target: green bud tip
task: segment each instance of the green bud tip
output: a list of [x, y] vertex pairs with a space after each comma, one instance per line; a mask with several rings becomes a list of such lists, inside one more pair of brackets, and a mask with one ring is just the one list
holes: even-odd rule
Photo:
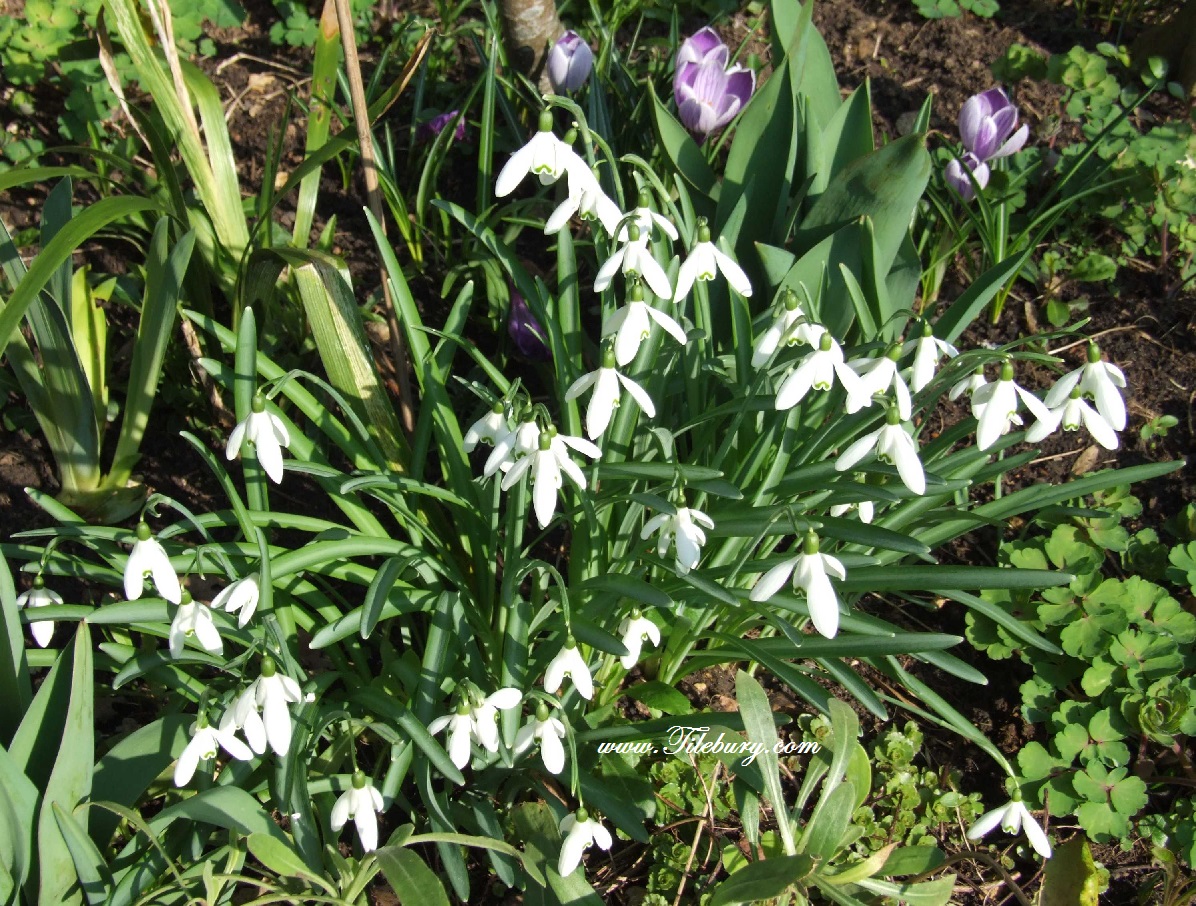
[[551, 110], [546, 109], [540, 113], [538, 127], [540, 132], [551, 132], [553, 128], [553, 115]]
[[367, 780], [366, 776], [363, 771], [358, 770], [353, 774], [352, 781], [353, 788], [359, 790], [364, 788], [366, 786]]
[[1090, 364], [1098, 364], [1101, 360], [1101, 354], [1100, 347], [1094, 342], [1089, 341], [1087, 348], [1087, 362]]
[[582, 807], [576, 811], [575, 816], [576, 822], [583, 823], [589, 820], [588, 810]]
[[896, 406], [891, 406], [886, 413], [886, 423], [889, 425], [896, 425], [900, 424], [900, 414]]
[[1079, 386], [1077, 386], [1072, 389], [1070, 393], [1069, 398], [1073, 400], [1080, 399], [1082, 395], [1082, 393]]
[[564, 144], [571, 145], [575, 142], [578, 136], [578, 132], [576, 128], [572, 128], [567, 131], [562, 140]]
[[629, 281], [627, 296], [627, 302], [644, 302], [644, 297], [642, 283], [637, 277]]
[[34, 577], [32, 584], [32, 587], [37, 590], [44, 589], [45, 585], [43, 577], [39, 574]]
[[547, 721], [550, 716], [550, 710], [547, 704], [543, 702], [537, 704], [536, 715], [536, 720], [542, 723]]
[[974, 370], [973, 374], [979, 376], [984, 377], [984, 370], [985, 370], [983, 365], [978, 365]]
[[807, 555], [818, 554], [820, 546], [819, 539], [813, 530], [808, 530], [803, 541], [803, 553]]
[[901, 344], [897, 344], [895, 343], [889, 347], [886, 353], [887, 358], [895, 362], [901, 358], [902, 350]]
[[1001, 368], [1000, 380], [1004, 382], [1012, 381], [1014, 376], [1013, 364], [1009, 361], [1004, 361]]
[[603, 369], [610, 369], [615, 367], [617, 363], [614, 351], [609, 345], [603, 350], [602, 365]]
[[792, 289], [786, 288], [784, 298], [784, 306], [787, 311], [791, 312], [797, 310], [800, 306], [799, 299]]
[[180, 606], [191, 604], [193, 601], [192, 595], [185, 589], [181, 591], [180, 602]]
[[577, 648], [576, 641], [571, 633], [567, 636], [565, 644], [563, 648], [571, 650]]
[[497, 415], [502, 415], [505, 411], [505, 404], [501, 401], [497, 401], [491, 408], [491, 413]]
[[922, 332], [922, 337], [929, 337], [933, 336], [933, 329], [928, 321], [923, 321]]
[[265, 411], [266, 406], [264, 396], [259, 392], [255, 392], [251, 402], [251, 409], [253, 413], [260, 413]]
[[641, 610], [637, 607], [631, 611], [631, 620], [637, 620], [641, 619], [643, 615]]
[[275, 675], [277, 671], [277, 667], [276, 663], [272, 657], [268, 655], [262, 657], [261, 670], [261, 676], [267, 678]]
[[648, 208], [650, 204], [651, 198], [650, 193], [645, 189], [640, 189], [637, 196], [637, 206], [641, 208]]
[[465, 716], [470, 714], [472, 710], [467, 701], [461, 700], [456, 707], [456, 714], [460, 716]]
[[206, 711], [202, 710], [198, 713], [195, 724], [196, 730], [201, 730], [209, 726], [209, 720]]
[[712, 241], [711, 233], [707, 224], [703, 220], [698, 224], [697, 233], [698, 243], [708, 243]]
[[551, 446], [551, 437], [547, 431], [542, 431], [539, 436], [538, 441], [538, 449], [541, 451], [548, 451]]
[[558, 431], [554, 424], [550, 424], [544, 429], [544, 433], [546, 433], [550, 439], [557, 437]]
[[819, 345], [819, 350], [823, 352], [827, 352], [832, 348], [833, 340], [829, 332], [824, 330], [820, 336]]
[[628, 225], [628, 233], [629, 241], [635, 242], [639, 240], [641, 236], [639, 226], [633, 222]]
[[136, 531], [136, 536], [138, 541], [148, 541], [151, 537], [152, 534], [150, 529], [147, 524], [143, 521], [138, 524]]

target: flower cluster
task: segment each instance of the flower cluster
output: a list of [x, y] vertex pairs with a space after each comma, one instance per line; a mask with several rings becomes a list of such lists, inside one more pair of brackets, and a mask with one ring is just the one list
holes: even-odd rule
[[970, 98], [961, 109], [958, 122], [959, 133], [965, 150], [963, 155], [948, 164], [944, 176], [949, 185], [966, 201], [974, 199], [976, 186], [982, 189], [987, 185], [990, 175], [989, 162], [1014, 154], [1024, 146], [1028, 137], [1028, 125], [1018, 127], [1019, 111], [1001, 88], [995, 87]]

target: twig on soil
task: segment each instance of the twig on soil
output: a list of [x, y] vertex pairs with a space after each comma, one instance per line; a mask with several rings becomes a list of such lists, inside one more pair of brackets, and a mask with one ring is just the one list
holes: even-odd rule
[[[333, 0], [340, 30], [360, 153], [370, 211], [385, 235], [385, 219], [379, 187], [378, 166], [373, 147], [369, 115], [357, 52], [353, 19], [348, 0]], [[389, 329], [392, 353], [400, 387], [400, 416], [405, 430], [409, 433], [414, 431], [413, 399], [408, 370], [408, 353], [399, 326], [388, 275], [383, 267], [381, 276], [385, 318]]]
[[216, 74], [222, 73], [224, 69], [243, 60], [247, 60], [253, 62], [291, 74], [296, 77], [296, 84], [308, 80], [304, 72], [288, 65], [276, 61], [246, 53], [239, 52], [219, 64], [215, 69]]

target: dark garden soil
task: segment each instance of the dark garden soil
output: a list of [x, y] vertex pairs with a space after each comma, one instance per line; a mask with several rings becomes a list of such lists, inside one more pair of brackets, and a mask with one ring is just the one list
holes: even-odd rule
[[[870, 79], [878, 134], [895, 136], [928, 93], [934, 95], [933, 128], [951, 136], [963, 100], [992, 84], [989, 66], [1013, 42], [1052, 52], [1111, 38], [1077, 27], [1073, 9], [1042, 0], [1004, 0], [998, 19], [921, 19], [911, 3], [894, 0], [823, 0], [814, 13], [846, 91]], [[1196, 389], [1196, 291], [1174, 292], [1176, 268], [1142, 260], [1122, 269], [1113, 283], [1084, 286], [1091, 322], [1086, 329], [1127, 375], [1129, 422], [1120, 451], [1109, 453], [1071, 434], [1048, 440], [1039, 460], [1010, 477], [1014, 487], [1061, 480], [1077, 472], [1190, 457], [1193, 450]], [[266, 38], [274, 8], [264, 3], [249, 3], [250, 19], [242, 30], [214, 34], [220, 54], [203, 64], [224, 97], [244, 191], [258, 190], [268, 147], [281, 140], [281, 170], [290, 171], [302, 160], [302, 110], [291, 107], [291, 124], [283, 125], [290, 92], [305, 93], [307, 50], [278, 50]], [[57, 489], [48, 453], [18, 398], [0, 399], [0, 414], [23, 431], [0, 428], [0, 536], [52, 523], [23, 490], [30, 485], [51, 494]], [[1020, 718], [1018, 685], [1027, 677], [1007, 661], [997, 671], [981, 656], [962, 650], [960, 655], [994, 677], [991, 688], [970, 687], [920, 672], [1010, 756], [1035, 735]], [[146, 485], [200, 510], [221, 507], [220, 495], [194, 451], [176, 441], [179, 429], [204, 430], [159, 406], [140, 466]], [[322, 216], [338, 215], [335, 251], [348, 261], [356, 285], [368, 291], [377, 286], [377, 260], [361, 212], [362, 186], [327, 167], [321, 198]], [[988, 757], [927, 726], [924, 753], [933, 766], [949, 766], [964, 772], [964, 792], [979, 790], [994, 802], [1003, 795]], [[1196, 465], [1135, 488], [1145, 507], [1143, 523], [1157, 526], [1195, 497]], [[1024, 284], [1010, 301], [999, 326], [977, 325], [962, 345], [1006, 342], [1036, 330], [1042, 317], [1033, 288]], [[610, 902], [637, 902], [646, 867], [642, 852], [618, 844], [608, 865], [593, 858], [591, 877], [609, 882]], [[1146, 854], [1103, 847], [1096, 858], [1115, 870], [1108, 903], [1130, 902], [1141, 880]], [[1016, 87], [1016, 98], [1034, 137], [1046, 129], [1060, 96], [1051, 86], [1027, 83]], [[716, 670], [687, 680], [681, 688], [701, 707], [734, 708], [733, 676]], [[0, 197], [0, 217], [16, 232], [33, 227], [43, 194], [11, 192]], [[1009, 888], [991, 885], [991, 875], [963, 866], [959, 892], [962, 902], [1001, 903]], [[950, 553], [979, 563], [991, 560], [995, 539], [981, 537]], [[1142, 425], [1165, 414], [1179, 421], [1166, 437], [1146, 443], [1137, 434]], [[437, 305], [439, 273], [414, 284], [420, 303]], [[797, 714], [806, 709], [777, 684], [770, 690], [778, 709]], [[110, 272], [119, 268], [120, 256], [99, 246], [84, 251]], [[962, 634], [963, 615], [947, 607], [936, 630]], [[1062, 352], [1072, 368], [1083, 360], [1082, 345]], [[728, 39], [748, 33], [743, 19], [728, 24]], [[48, 98], [43, 130], [54, 130], [53, 99]], [[187, 382], [187, 362], [177, 361], [172, 379]], [[880, 724], [862, 714], [870, 740]], [[1079, 287], [1064, 287], [1063, 300], [1079, 297]], [[1031, 879], [1034, 866], [1022, 865], [1021, 882]], [[1178, 115], [1179, 108], [1149, 112], [1153, 116]], [[1046, 373], [1035, 376], [1035, 387], [1050, 379]], [[953, 298], [950, 278], [943, 296]], [[377, 903], [394, 902], [378, 892]]]

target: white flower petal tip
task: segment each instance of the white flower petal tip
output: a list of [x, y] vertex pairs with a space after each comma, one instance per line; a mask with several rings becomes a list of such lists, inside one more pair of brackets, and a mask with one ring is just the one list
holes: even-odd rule
[[611, 834], [600, 822], [590, 817], [588, 812], [584, 808], [571, 815], [567, 815], [560, 824], [560, 831], [565, 834], [557, 867], [558, 873], [563, 877], [569, 876], [580, 866], [583, 853], [586, 849], [595, 844], [604, 850], [609, 850], [613, 842]]
[[203, 716], [191, 730], [192, 738], [179, 756], [173, 776], [175, 787], [185, 787], [191, 780], [200, 761], [213, 759], [217, 756], [218, 748], [224, 748], [229, 755], [239, 760], [246, 761], [252, 759], [253, 753], [249, 747], [235, 736], [231, 727], [226, 726], [223, 722], [219, 728], [210, 726]]
[[679, 574], [686, 574], [698, 565], [702, 548], [706, 542], [705, 529], [714, 529], [714, 522], [702, 511], [680, 506], [674, 514], [659, 514], [646, 523], [641, 535], [644, 540], [654, 531], [659, 531], [658, 555], [663, 557], [671, 542], [676, 544], [675, 568]]
[[1002, 364], [1001, 376], [997, 382], [980, 387], [972, 396], [973, 411], [978, 420], [977, 431], [977, 447], [982, 451], [990, 449], [1003, 436], [1009, 432], [1014, 424], [1021, 425], [1023, 421], [1017, 413], [1020, 405], [1024, 405], [1039, 421], [1048, 422], [1052, 417], [1049, 407], [1013, 381], [1013, 365], [1007, 361]]
[[261, 675], [242, 692], [232, 708], [236, 726], [244, 729], [251, 748], [260, 754], [264, 753], [267, 745], [277, 755], [286, 755], [289, 750], [293, 734], [293, 720], [289, 705], [303, 701], [302, 691], [297, 682], [279, 671], [273, 659], [268, 656], [262, 658]]
[[680, 269], [677, 286], [673, 296], [673, 302], [680, 302], [688, 295], [695, 281], [706, 282], [713, 280], [717, 273], [721, 273], [731, 287], [743, 297], [752, 296], [752, 287], [749, 279], [738, 263], [714, 244], [706, 220], [699, 219], [697, 231], [697, 242]]
[[573, 450], [593, 459], [601, 459], [601, 450], [587, 439], [559, 434], [554, 427], [550, 426], [537, 436], [537, 449], [514, 462], [501, 483], [502, 490], [510, 490], [526, 473], [531, 473], [533, 511], [542, 529], [546, 528], [554, 516], [558, 492], [563, 486], [562, 475], [567, 476], [582, 491], [587, 487], [586, 477], [572, 459], [569, 451]]
[[238, 613], [238, 627], [245, 627], [255, 612], [260, 599], [260, 588], [258, 584], [258, 575], [254, 573], [237, 580], [226, 587], [213, 599], [211, 607], [215, 610], [222, 609], [229, 613]]
[[223, 654], [223, 643], [212, 617], [211, 608], [201, 603], [193, 601], [189, 594], [184, 594], [173, 619], [168, 636], [169, 648], [172, 658], [179, 658], [183, 652], [187, 639], [193, 637], [206, 652], [218, 654]]
[[[33, 609], [50, 605], [63, 605], [63, 599], [58, 593], [45, 587], [42, 577], [38, 575], [34, 580], [32, 588], [17, 597], [15, 603], [18, 608], [24, 608]], [[54, 622], [50, 620], [34, 620], [31, 613], [29, 621], [31, 634], [38, 647], [47, 648], [53, 639], [54, 629]]]
[[661, 640], [661, 632], [655, 624], [635, 609], [630, 617], [624, 620], [620, 627], [621, 641], [628, 650], [628, 654], [621, 657], [621, 663], [625, 670], [631, 670], [638, 662], [641, 656], [644, 641], [650, 641], [653, 647], [659, 647]]
[[429, 734], [436, 735], [448, 727], [448, 752], [450, 759], [458, 769], [463, 769], [470, 763], [473, 742], [489, 752], [498, 752], [499, 742], [497, 712], [518, 708], [522, 700], [522, 693], [514, 687], [505, 687], [484, 698], [475, 692], [463, 694], [453, 714], [437, 717], [428, 727]]
[[351, 787], [340, 795], [334, 804], [330, 817], [330, 826], [334, 832], [339, 832], [350, 819], [354, 821], [364, 852], [371, 852], [377, 848], [378, 836], [377, 813], [384, 810], [382, 797], [369, 778], [359, 771], [354, 774]]
[[923, 495], [926, 489], [925, 474], [918, 454], [917, 445], [912, 435], [912, 426], [899, 421], [899, 414], [895, 408], [890, 410], [885, 425], [856, 441], [843, 452], [835, 463], [836, 470], [843, 471], [852, 467], [875, 449], [878, 459], [896, 466], [899, 476], [908, 489], [914, 494]]
[[178, 604], [182, 601], [182, 589], [177, 575], [164, 548], [152, 535], [147, 525], [143, 522], [137, 526], [135, 541], [126, 563], [123, 575], [125, 593], [128, 600], [138, 600], [144, 591], [145, 578], [151, 575], [159, 595], [171, 603]]
[[846, 578], [845, 568], [837, 558], [819, 551], [819, 540], [813, 532], [808, 532], [802, 542], [801, 553], [778, 564], [762, 575], [748, 595], [752, 601], [764, 601], [776, 594], [792, 575], [794, 591], [805, 595], [812, 623], [816, 631], [827, 638], [834, 638], [838, 630], [840, 603], [829, 575], [841, 580]]
[[1044, 859], [1049, 859], [1053, 853], [1047, 834], [1034, 818], [1020, 797], [982, 815], [967, 832], [967, 839], [975, 842], [1000, 825], [1007, 833], [1016, 834], [1020, 830], [1024, 832], [1032, 848]]
[[253, 397], [251, 413], [235, 427], [226, 445], [226, 459], [231, 460], [236, 458], [245, 442], [249, 442], [253, 446], [256, 458], [269, 478], [276, 484], [281, 483], [284, 469], [282, 450], [289, 447], [290, 437], [288, 429], [278, 416], [266, 410], [266, 401], [259, 392]]
[[566, 762], [565, 751], [562, 741], [567, 733], [564, 723], [559, 719], [552, 716], [547, 705], [540, 702], [535, 715], [531, 717], [517, 735], [515, 748], [516, 754], [523, 754], [535, 744], [539, 747], [541, 758], [546, 770], [555, 775], [559, 775], [563, 770]]
[[569, 145], [557, 138], [552, 131], [552, 115], [550, 111], [543, 111], [540, 116], [539, 129], [523, 147], [514, 152], [500, 171], [496, 180], [495, 193], [498, 198], [508, 195], [530, 174], [535, 174], [543, 185], [554, 182], [567, 172], [588, 170], [586, 163]]
[[570, 678], [579, 695], [588, 700], [592, 699], [594, 690], [592, 676], [586, 662], [571, 636], [546, 667], [544, 679], [544, 689], [551, 694], [558, 694], [565, 677]]

